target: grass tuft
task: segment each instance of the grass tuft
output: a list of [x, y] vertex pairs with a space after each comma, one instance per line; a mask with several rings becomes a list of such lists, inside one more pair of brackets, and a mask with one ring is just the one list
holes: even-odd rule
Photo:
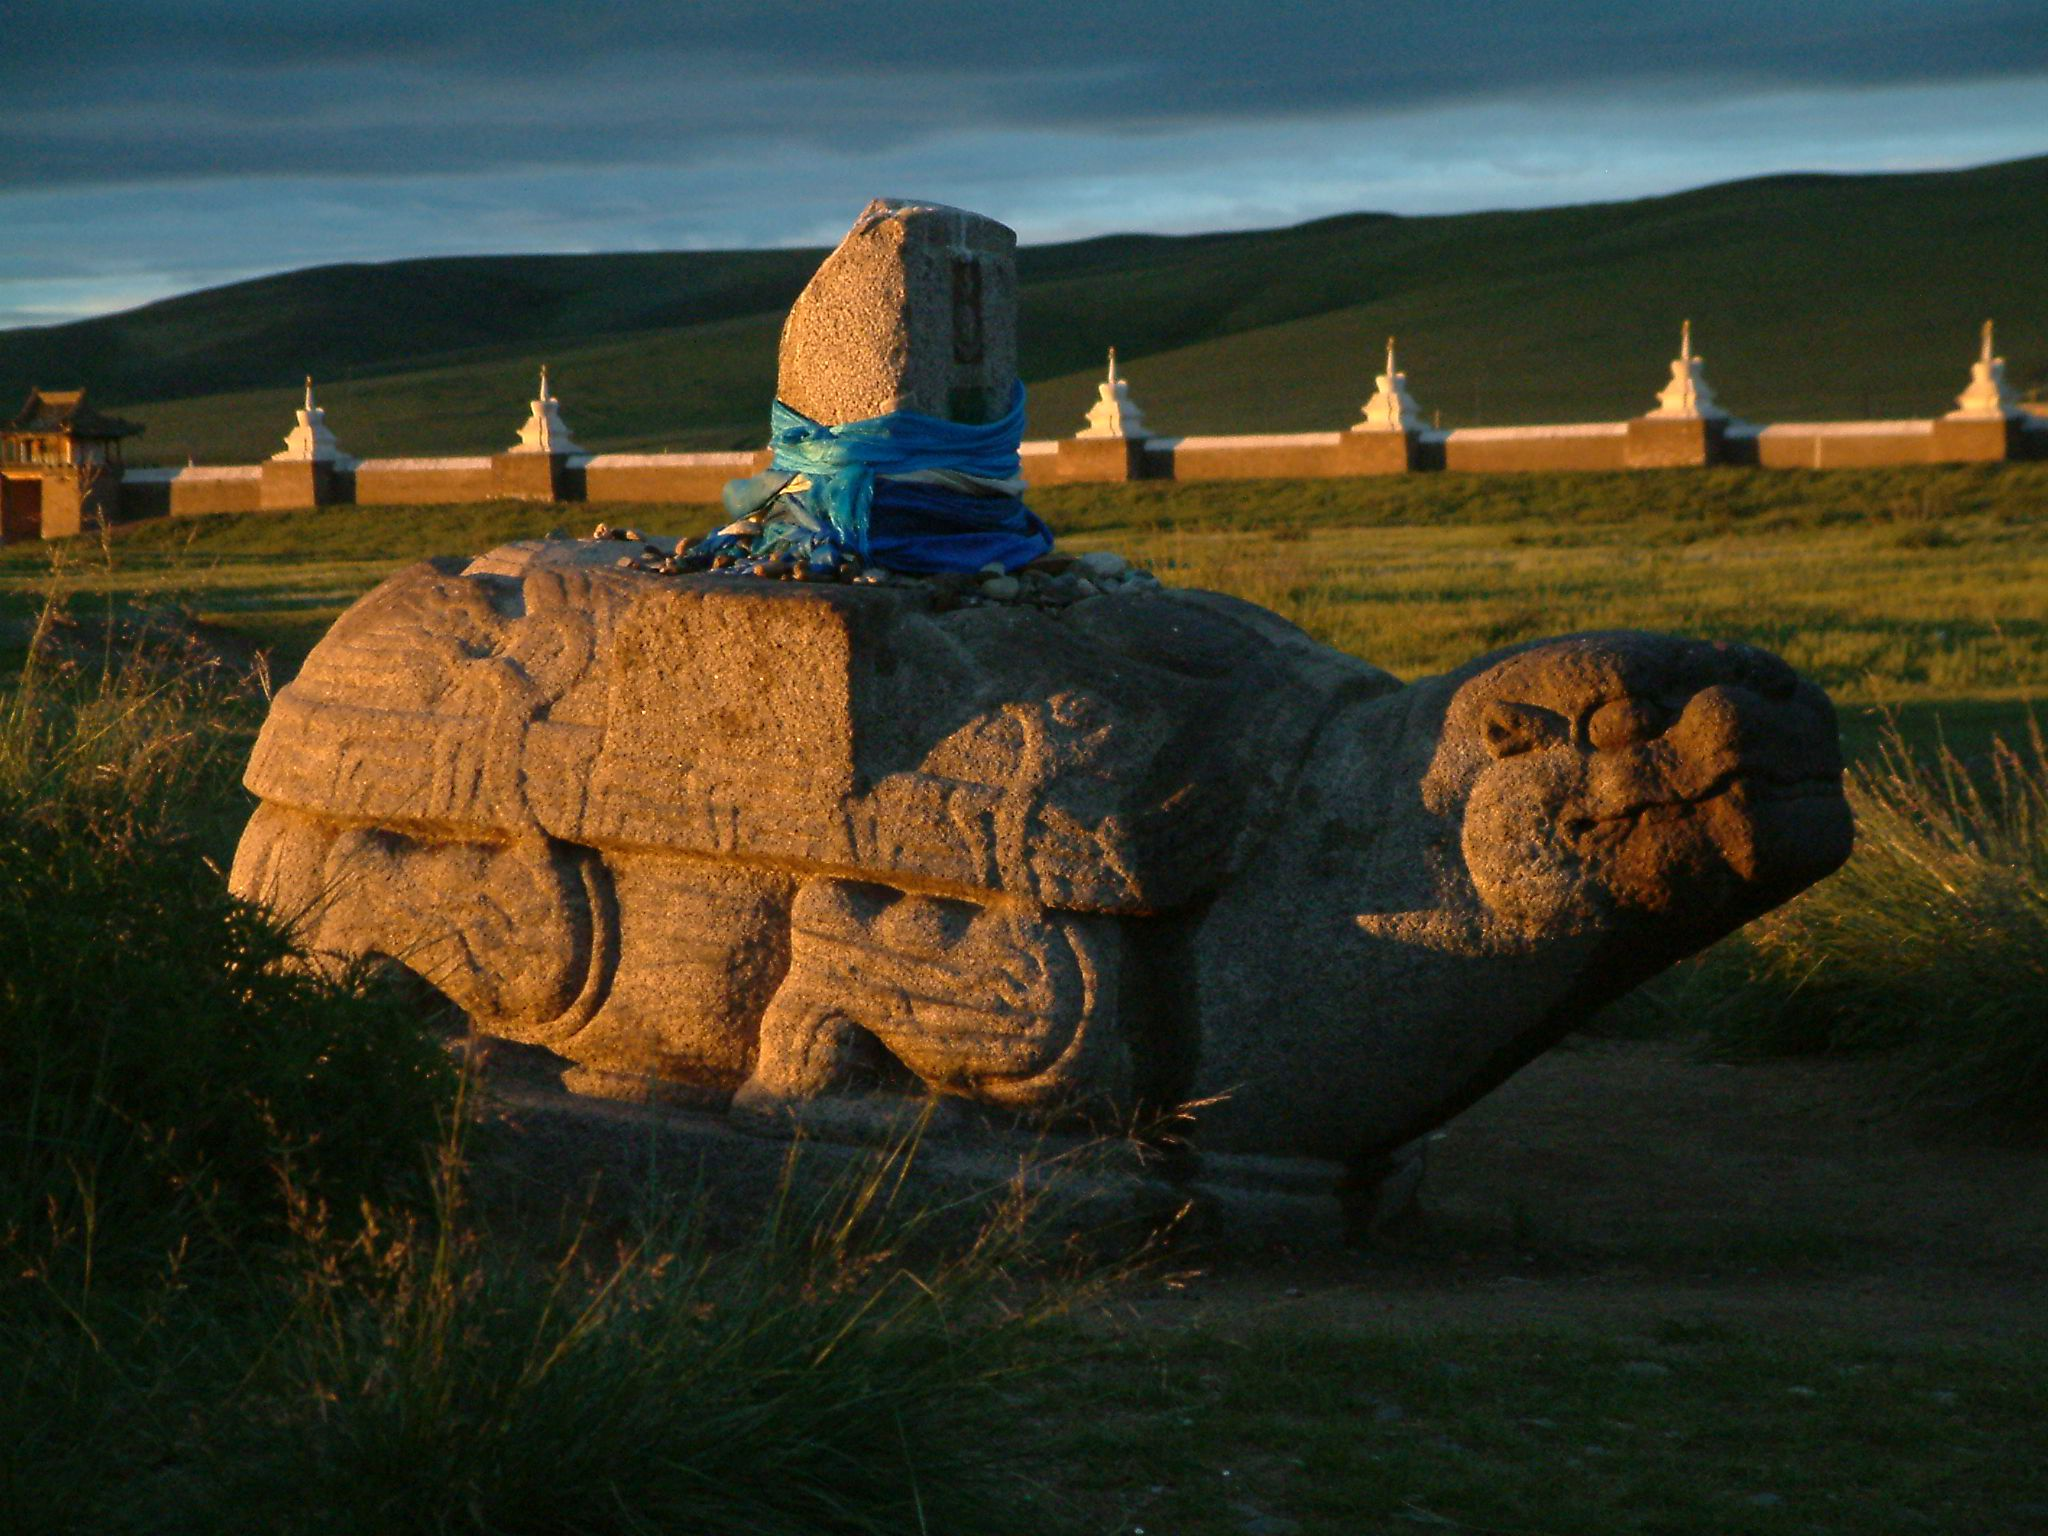
[[1801, 899], [1753, 926], [1745, 938], [1749, 986], [1713, 1023], [1714, 1048], [1729, 1054], [1894, 1051], [1902, 1094], [1913, 1103], [1952, 1114], [2037, 1118], [2048, 1111], [2048, 746], [2036, 724], [2023, 751], [1999, 741], [1975, 769], [1951, 752], [1916, 753], [1894, 733], [1876, 762], [1851, 772], [1849, 793], [1858, 824], [1858, 847], [1847, 867]]
[[657, 1217], [607, 1246], [589, 1227], [565, 1244], [471, 1207], [460, 1084], [409, 995], [313, 970], [262, 912], [232, 898], [205, 847], [212, 826], [243, 803], [227, 775], [248, 685], [228, 669], [171, 658], [147, 641], [82, 662], [53, 661], [47, 611], [0, 719], [0, 1335], [0, 1524], [11, 1532], [644, 1533], [691, 1530], [800, 1534], [1022, 1529], [1009, 1395], [1042, 1325], [1090, 1290], [1044, 1273], [1036, 1200], [1018, 1192], [960, 1230], [960, 1211], [916, 1209], [903, 1190], [914, 1145], [896, 1147], [826, 1184], [790, 1177], [747, 1241], [719, 1241], [669, 1194], [648, 1192]]
[[165, 649], [156, 634], [131, 634], [83, 663], [41, 643], [59, 627], [55, 609], [46, 609], [28, 659], [0, 713], [0, 1001], [0, 1125], [0, 1245], [59, 1253], [89, 1224], [145, 1257], [189, 1239], [197, 1221], [235, 1231], [283, 1225], [280, 1172], [348, 1207], [417, 1175], [419, 1145], [433, 1138], [453, 1080], [444, 1053], [365, 976], [334, 986], [293, 965], [292, 943], [257, 911], [232, 897], [200, 842], [231, 790], [222, 722], [248, 707], [249, 679]]
[[1028, 1201], [1002, 1206], [951, 1258], [911, 1262], [928, 1215], [894, 1203], [915, 1142], [884, 1151], [822, 1192], [800, 1200], [793, 1175], [749, 1242], [713, 1248], [689, 1218], [668, 1218], [606, 1251], [586, 1234], [548, 1263], [483, 1238], [462, 1212], [456, 1183], [433, 1217], [388, 1233], [367, 1228], [339, 1245], [310, 1232], [294, 1305], [212, 1471], [220, 1511], [278, 1531], [477, 1530], [512, 1534], [744, 1531], [762, 1536], [1031, 1528], [1009, 1516], [1007, 1398], [1039, 1329], [1085, 1292], [1024, 1278], [1034, 1242]]

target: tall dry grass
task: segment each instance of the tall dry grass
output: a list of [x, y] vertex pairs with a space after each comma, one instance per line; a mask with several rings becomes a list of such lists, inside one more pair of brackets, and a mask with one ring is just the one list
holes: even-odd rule
[[1713, 1025], [1715, 1047], [1731, 1053], [1888, 1051], [1904, 1098], [1949, 1115], [2048, 1119], [2048, 748], [2037, 723], [2023, 749], [1998, 741], [1983, 761], [1968, 765], [1950, 751], [1915, 752], [1894, 733], [1876, 763], [1852, 771], [1848, 788], [1858, 827], [1857, 849], [1845, 869], [1798, 901], [1754, 926], [1746, 940], [1746, 981]]
[[835, 1183], [789, 1182], [746, 1241], [712, 1243], [690, 1204], [650, 1191], [650, 1220], [604, 1241], [588, 1228], [566, 1242], [491, 1214], [465, 1159], [470, 1117], [444, 1047], [423, 1027], [414, 999], [363, 975], [337, 980], [296, 962], [292, 937], [227, 893], [206, 830], [244, 805], [233, 783], [249, 681], [141, 636], [54, 652], [49, 614], [0, 714], [0, 1355], [0, 1523], [8, 1532], [627, 1533], [686, 1530], [809, 1533], [1040, 1529], [1013, 1459], [1021, 1444], [1008, 1396], [1031, 1340], [1086, 1289], [1040, 1269], [1032, 1200], [998, 1197], [964, 1240], [937, 1241], [903, 1174], [914, 1147], [893, 1148]]
[[143, 1256], [189, 1238], [199, 1220], [237, 1230], [283, 1220], [276, 1165], [340, 1203], [389, 1193], [394, 1181], [418, 1173], [417, 1145], [432, 1134], [452, 1080], [444, 1055], [365, 977], [333, 986], [290, 964], [291, 941], [260, 913], [231, 897], [202, 840], [232, 789], [235, 737], [222, 726], [252, 704], [257, 681], [146, 620], [64, 625], [55, 606], [46, 609], [0, 716], [0, 951], [0, 1124], [0, 1242], [70, 1251], [62, 1236], [91, 1223]]
[[1046, 1279], [1027, 1197], [998, 1201], [973, 1237], [953, 1248], [923, 1241], [932, 1213], [900, 1198], [914, 1140], [803, 1196], [790, 1178], [747, 1242], [713, 1247], [686, 1208], [609, 1244], [582, 1236], [548, 1258], [485, 1237], [460, 1209], [459, 1175], [429, 1218], [332, 1242], [311, 1232], [288, 1313], [208, 1470], [213, 1508], [279, 1531], [467, 1530], [512, 1533], [744, 1532], [764, 1536], [1045, 1528], [1019, 1457], [1011, 1391], [1046, 1359], [1032, 1344], [1094, 1284]]

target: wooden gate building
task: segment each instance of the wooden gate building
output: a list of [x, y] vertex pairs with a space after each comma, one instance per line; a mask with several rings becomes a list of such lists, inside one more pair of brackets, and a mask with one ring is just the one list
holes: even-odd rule
[[122, 469], [121, 440], [144, 430], [140, 425], [98, 412], [86, 403], [84, 390], [57, 391], [32, 389], [20, 413], [0, 427], [0, 541], [73, 536], [95, 517], [116, 518]]

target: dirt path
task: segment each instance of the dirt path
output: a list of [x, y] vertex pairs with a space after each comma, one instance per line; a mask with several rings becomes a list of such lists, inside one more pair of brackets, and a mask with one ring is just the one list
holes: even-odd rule
[[1797, 1329], [1842, 1325], [1933, 1339], [2048, 1334], [2048, 1149], [1976, 1144], [1953, 1132], [1936, 1136], [1874, 1109], [1882, 1095], [1868, 1067], [1838, 1063], [1709, 1064], [1670, 1042], [1575, 1041], [1539, 1060], [1433, 1140], [1421, 1220], [1367, 1253], [1281, 1253], [1196, 1267], [1136, 1306], [1141, 1319], [1234, 1326], [1270, 1321], [1468, 1325], [1543, 1322], [1628, 1327], [1699, 1322]]

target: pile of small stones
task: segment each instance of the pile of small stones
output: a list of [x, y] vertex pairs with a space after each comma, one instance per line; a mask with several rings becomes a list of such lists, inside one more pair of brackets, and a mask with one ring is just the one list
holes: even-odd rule
[[1054, 551], [1013, 572], [993, 563], [978, 571], [917, 574], [891, 571], [849, 559], [826, 561], [774, 559], [742, 563], [723, 555], [709, 559], [687, 553], [676, 541], [642, 534], [636, 530], [599, 524], [591, 538], [616, 541], [634, 548], [615, 562], [620, 569], [665, 575], [690, 574], [713, 570], [760, 579], [893, 587], [929, 590], [940, 608], [999, 603], [1057, 609], [1094, 596], [1159, 589], [1160, 583], [1151, 572], [1130, 566], [1122, 556], [1110, 551], [1093, 551], [1078, 555]]

